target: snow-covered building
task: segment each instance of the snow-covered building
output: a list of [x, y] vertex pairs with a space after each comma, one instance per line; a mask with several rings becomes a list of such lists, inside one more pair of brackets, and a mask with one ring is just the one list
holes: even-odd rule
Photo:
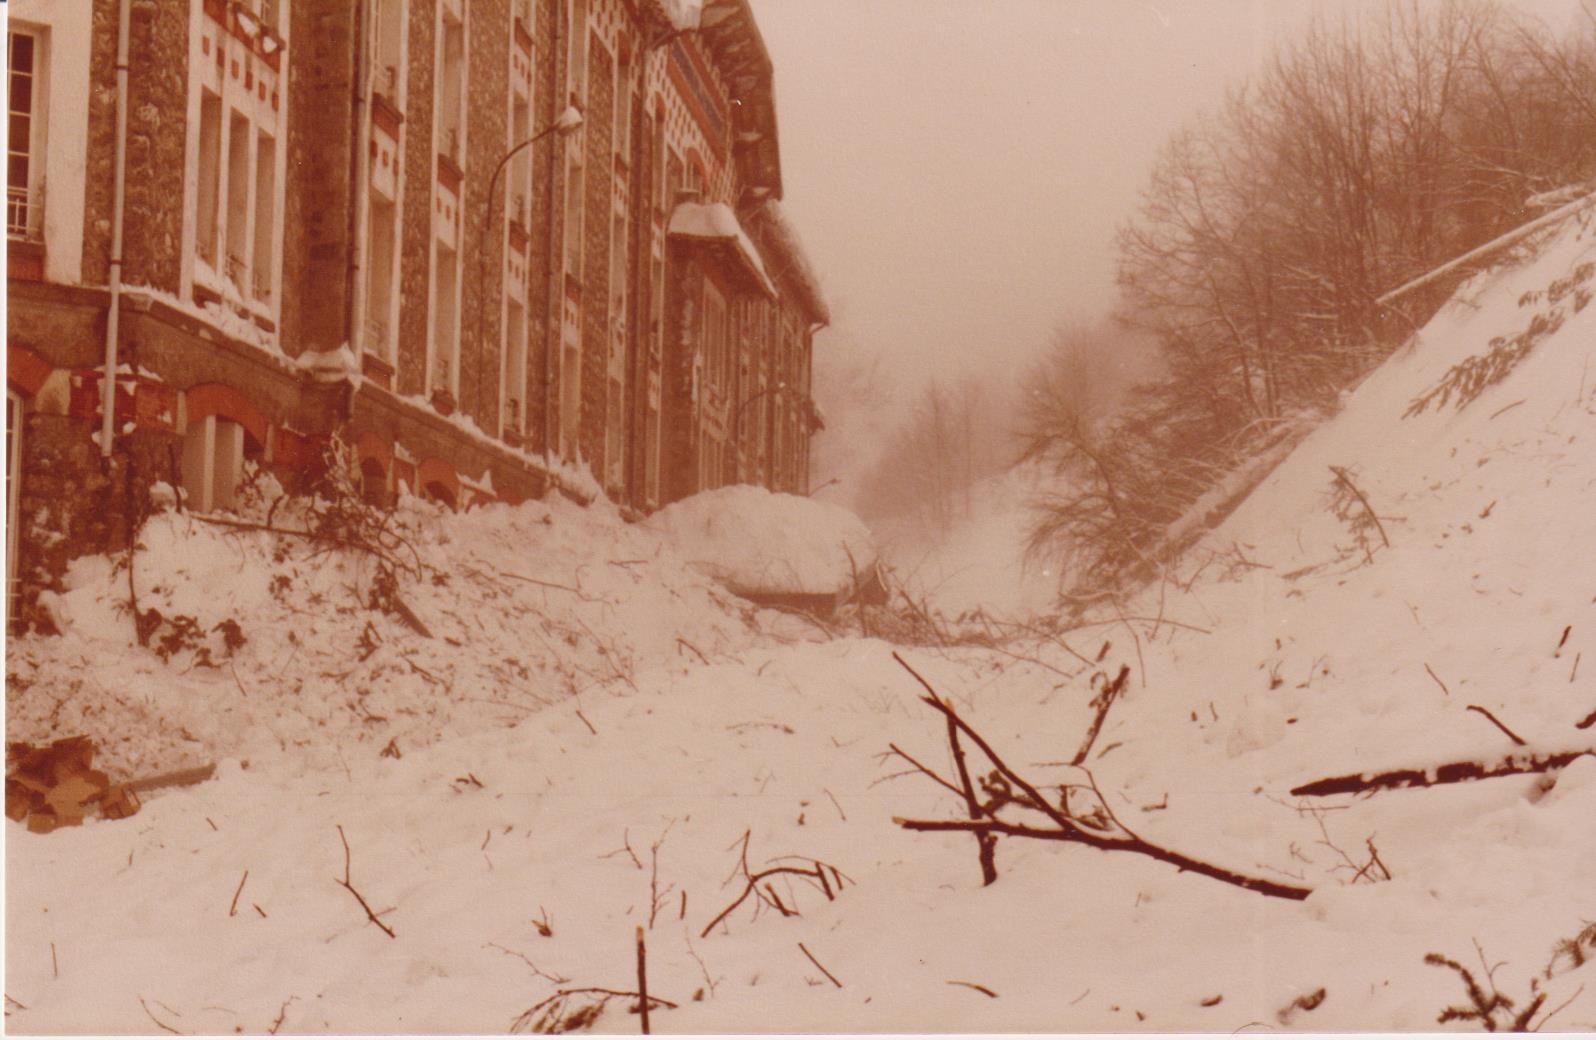
[[368, 494], [382, 499], [404, 488], [457, 506], [540, 496], [553, 485], [582, 500], [599, 493], [640, 514], [700, 490], [740, 482], [807, 491], [809, 438], [823, 424], [810, 395], [813, 334], [829, 320], [815, 277], [778, 205], [783, 192], [771, 60], [745, 0], [18, 0], [9, 5], [8, 348], [8, 576], [28, 590], [52, 583], [68, 555], [118, 544], [155, 480], [184, 485], [191, 509], [226, 508], [251, 462], [300, 487], [318, 478], [332, 437], [350, 444]]

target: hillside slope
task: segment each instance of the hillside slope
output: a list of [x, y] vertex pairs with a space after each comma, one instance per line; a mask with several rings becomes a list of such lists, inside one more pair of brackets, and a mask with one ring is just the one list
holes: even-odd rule
[[[1424, 1030], [1467, 995], [1455, 970], [1424, 963], [1432, 951], [1454, 959], [1523, 1008], [1544, 993], [1531, 1024], [1596, 1029], [1596, 903], [1596, 755], [1549, 774], [1319, 800], [1291, 797], [1291, 787], [1329, 775], [1501, 757], [1516, 746], [1470, 704], [1489, 710], [1538, 752], [1596, 746], [1596, 728], [1576, 728], [1596, 707], [1596, 450], [1596, 227], [1574, 221], [1470, 285], [1191, 553], [1181, 574], [1054, 640], [987, 649], [897, 648], [1014, 766], [1041, 784], [1062, 784], [1091, 715], [1092, 672], [1128, 669], [1128, 686], [1086, 760], [1116, 814], [1145, 838], [1230, 869], [1313, 888], [1302, 902], [1259, 895], [1146, 857], [1009, 837], [997, 846], [998, 882], [983, 889], [970, 836], [904, 832], [893, 816], [963, 817], [960, 801], [886, 753], [891, 742], [936, 770], [951, 770], [943, 723], [879, 640], [799, 641], [768, 614], [740, 615], [664, 551], [649, 569], [629, 564], [643, 534], [596, 517], [555, 515], [548, 569], [522, 575], [581, 589], [506, 604], [478, 590], [444, 603], [411, 588], [420, 609], [461, 613], [428, 642], [379, 617], [392, 681], [411, 682], [403, 654], [434, 674], [495, 700], [507, 690], [471, 640], [548, 652], [535, 634], [575, 600], [589, 629], [586, 689], [505, 723], [442, 726], [395, 759], [347, 723], [317, 734], [314, 720], [250, 764], [231, 757], [213, 782], [152, 797], [136, 817], [38, 835], [7, 825], [7, 1026], [16, 1031], [503, 1031], [537, 1019], [522, 1014], [574, 987], [636, 988], [634, 928], [646, 929], [649, 991], [678, 1006], [654, 1010], [655, 1031]], [[11, 710], [46, 724], [37, 699], [82, 674], [200, 696], [233, 677], [192, 678], [118, 637], [94, 644], [24, 642], [30, 687]], [[1410, 405], [1498, 337], [1528, 348], [1474, 401]], [[438, 524], [462, 560], [491, 538], [542, 546], [538, 506]], [[635, 1031], [626, 999], [569, 995], [564, 1012], [602, 1031]], [[750, 870], [835, 865], [825, 887], [788, 872], [731, 911]], [[251, 694], [288, 666], [274, 653], [239, 654], [232, 663]], [[339, 614], [330, 601], [296, 606], [352, 641], [370, 613]], [[338, 696], [317, 687], [299, 701], [305, 717], [338, 716]], [[1384, 539], [1344, 491], [1338, 518], [1335, 465], [1377, 514]], [[595, 664], [622, 638], [639, 640], [624, 669]], [[86, 561], [83, 588], [108, 587], [110, 561]], [[340, 880], [349, 880], [394, 935], [378, 930]], [[281, 619], [238, 617], [252, 635]]]

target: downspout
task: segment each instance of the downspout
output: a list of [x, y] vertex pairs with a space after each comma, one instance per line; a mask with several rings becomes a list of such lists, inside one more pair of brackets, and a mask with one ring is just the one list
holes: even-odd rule
[[353, 210], [353, 236], [350, 267], [350, 295], [348, 307], [349, 326], [347, 339], [357, 364], [361, 360], [364, 347], [366, 300], [362, 279], [366, 258], [368, 231], [368, 207], [365, 203], [369, 182], [370, 142], [370, 96], [371, 64], [369, 50], [371, 5], [363, 0], [358, 1], [355, 14], [358, 29], [355, 42], [354, 98], [355, 158], [354, 183], [351, 194]]
[[100, 440], [102, 458], [109, 458], [112, 452], [116, 376], [119, 341], [119, 320], [123, 248], [130, 20], [130, 0], [118, 0], [118, 30], [115, 72], [116, 78], [114, 171], [109, 268], [109, 303], [104, 354], [104, 374], [102, 382], [102, 421]]
[[[564, 193], [569, 186], [561, 184], [557, 193], [559, 159], [564, 155], [564, 136], [550, 143], [548, 166], [550, 208], [548, 213], [549, 227], [545, 321], [545, 385], [543, 415], [544, 466], [549, 482], [555, 484], [552, 449], [555, 437], [555, 376], [558, 353], [562, 348], [563, 308], [557, 288], [563, 280], [561, 237], [555, 233], [556, 227], [563, 233], [566, 224]], [[550, 48], [554, 61], [552, 77], [555, 94], [553, 108], [557, 110], [562, 95], [566, 95], [565, 79], [568, 75], [568, 57], [561, 61], [561, 26], [566, 6], [564, 0], [554, 2], [555, 16]]]

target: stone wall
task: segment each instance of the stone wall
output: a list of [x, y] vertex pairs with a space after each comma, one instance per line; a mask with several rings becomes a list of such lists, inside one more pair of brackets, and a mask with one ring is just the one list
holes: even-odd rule
[[590, 36], [587, 57], [588, 99], [585, 128], [586, 158], [585, 163], [586, 193], [583, 232], [584, 267], [582, 279], [583, 322], [581, 404], [579, 441], [581, 452], [603, 484], [605, 423], [608, 392], [608, 355], [611, 332], [609, 309], [609, 256], [615, 169], [613, 157], [614, 111], [614, 59], [595, 34]]
[[421, 395], [424, 385], [427, 344], [431, 329], [430, 296], [432, 221], [432, 204], [435, 181], [434, 110], [437, 0], [408, 0], [408, 84], [406, 94], [403, 133], [405, 191], [400, 213], [400, 299], [398, 339], [398, 367], [394, 390], [403, 395]]
[[[484, 236], [483, 217], [489, 183], [495, 167], [508, 149], [509, 48], [514, 45], [507, 0], [469, 0], [466, 80], [467, 134], [460, 230], [461, 242], [460, 410], [472, 416], [482, 430], [497, 435], [501, 364], [503, 276], [506, 257], [505, 220], [506, 177], [501, 175]], [[491, 288], [484, 307], [484, 279]]]
[[350, 297], [351, 221], [354, 134], [352, 104], [355, 71], [353, 47], [356, 31], [354, 4], [328, 4], [323, 0], [293, 0], [290, 14], [295, 31], [288, 65], [288, 118], [283, 263], [282, 343], [290, 353], [333, 350], [346, 340]]
[[[190, 6], [189, 0], [131, 0], [122, 279], [126, 285], [148, 285], [174, 294], [180, 290], [183, 222]], [[83, 283], [101, 285], [108, 283], [115, 151], [116, 63], [118, 3], [114, 0], [94, 0], [88, 81], [89, 95], [85, 203]]]

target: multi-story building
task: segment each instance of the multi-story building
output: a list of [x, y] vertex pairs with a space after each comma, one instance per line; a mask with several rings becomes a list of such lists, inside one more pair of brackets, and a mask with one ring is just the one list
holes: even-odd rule
[[638, 514], [706, 488], [739, 482], [806, 491], [810, 437], [822, 424], [811, 397], [812, 336], [829, 319], [815, 279], [779, 206], [782, 184], [771, 62], [746, 0], [448, 0], [12, 0], [9, 32], [8, 313], [8, 565], [26, 603], [58, 577], [68, 556], [118, 545], [155, 480], [183, 486], [191, 509], [226, 509], [251, 468], [270, 469], [289, 487], [314, 485], [335, 439], [349, 446], [367, 494], [386, 499], [404, 488], [458, 507], [539, 496], [553, 486], [584, 500], [600, 493]]

